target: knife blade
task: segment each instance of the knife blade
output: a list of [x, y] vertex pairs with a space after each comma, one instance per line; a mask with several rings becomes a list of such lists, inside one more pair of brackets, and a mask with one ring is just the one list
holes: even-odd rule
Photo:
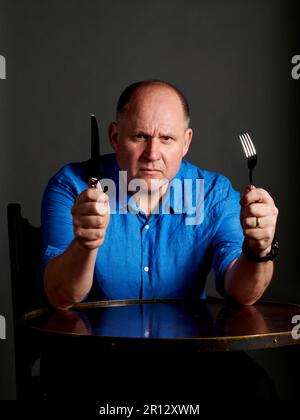
[[91, 116], [91, 157], [89, 161], [89, 172], [90, 178], [88, 184], [90, 188], [97, 188], [97, 182], [101, 179], [100, 166], [100, 146], [99, 131], [96, 117], [93, 113]]

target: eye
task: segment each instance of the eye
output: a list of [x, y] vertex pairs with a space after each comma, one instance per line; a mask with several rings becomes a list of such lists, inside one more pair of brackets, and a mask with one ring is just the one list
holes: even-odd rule
[[142, 141], [147, 139], [147, 136], [145, 134], [141, 133], [137, 133], [136, 135], [135, 133], [133, 137], [135, 140]]
[[174, 139], [172, 137], [168, 136], [162, 136], [161, 139], [164, 143], [171, 143]]

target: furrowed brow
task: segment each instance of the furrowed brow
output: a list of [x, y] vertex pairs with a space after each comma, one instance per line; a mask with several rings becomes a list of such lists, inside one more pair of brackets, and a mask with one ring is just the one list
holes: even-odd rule
[[167, 132], [165, 133], [160, 133], [160, 137], [166, 137], [175, 138], [175, 135], [173, 133]]

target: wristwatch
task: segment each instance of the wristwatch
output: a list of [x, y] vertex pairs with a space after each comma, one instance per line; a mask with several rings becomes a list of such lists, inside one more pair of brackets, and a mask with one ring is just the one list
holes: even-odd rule
[[277, 257], [279, 250], [279, 243], [277, 238], [275, 234], [273, 239], [271, 248], [270, 252], [266, 255], [261, 257], [254, 254], [251, 250], [246, 244], [245, 240], [244, 240], [242, 248], [243, 253], [249, 261], [254, 262], [264, 262], [268, 261], [273, 260]]

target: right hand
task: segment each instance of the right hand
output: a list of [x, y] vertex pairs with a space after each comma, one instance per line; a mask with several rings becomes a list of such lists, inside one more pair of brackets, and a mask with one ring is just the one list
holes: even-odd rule
[[109, 198], [103, 191], [99, 182], [98, 183], [96, 188], [89, 188], [83, 191], [77, 198], [75, 204], [72, 208], [71, 211], [73, 218], [73, 225], [75, 238], [82, 247], [89, 250], [97, 249], [103, 244], [107, 227], [109, 222], [110, 216]]

